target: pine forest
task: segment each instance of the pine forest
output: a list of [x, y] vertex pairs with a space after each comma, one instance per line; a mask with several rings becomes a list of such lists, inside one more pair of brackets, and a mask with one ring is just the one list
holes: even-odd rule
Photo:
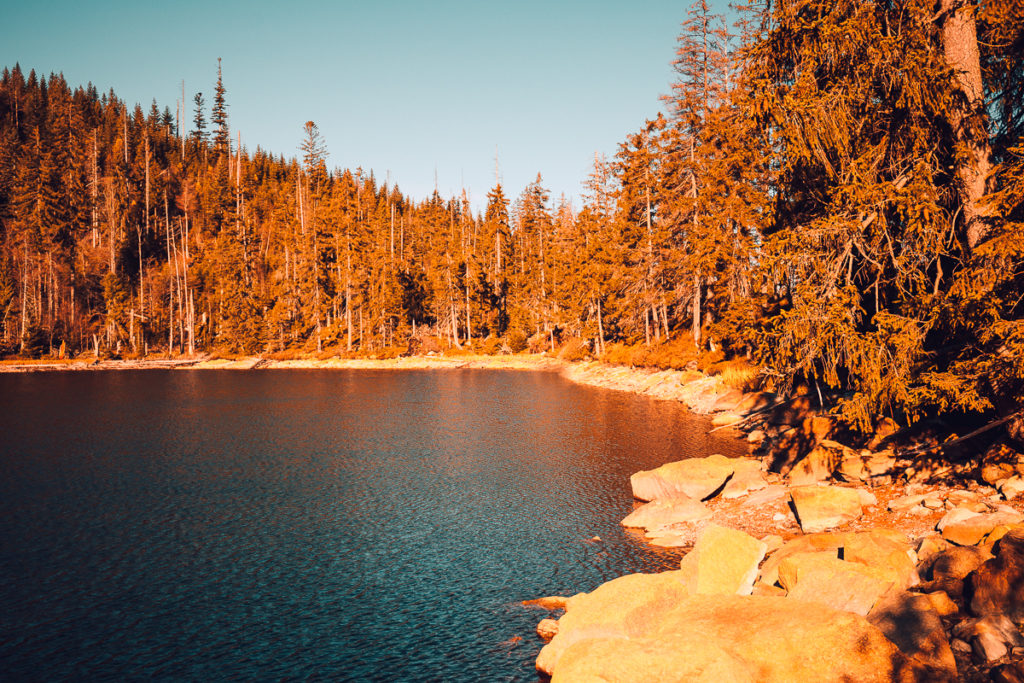
[[635, 365], [706, 369], [716, 364], [743, 363], [759, 368], [758, 382], [784, 394], [802, 387], [833, 398], [837, 412], [851, 427], [867, 429], [883, 414], [905, 423], [940, 414], [1008, 415], [1020, 409], [1024, 372], [1024, 6], [1020, 1], [784, 0], [738, 8], [731, 23], [698, 0], [686, 12], [661, 108], [622, 140], [613, 158], [595, 157], [581, 206], [550, 194], [541, 175], [523, 189], [493, 185], [483, 211], [473, 212], [468, 195], [411, 197], [364, 169], [330, 168], [327, 158], [344, 158], [310, 121], [294, 135], [302, 144], [291, 158], [252, 148], [230, 124], [230, 89], [217, 64], [212, 96], [184, 92], [174, 107], [129, 105], [115, 95], [9, 65], [0, 83], [0, 357], [131, 357], [192, 354], [293, 354], [388, 357], [409, 352], [547, 352]]

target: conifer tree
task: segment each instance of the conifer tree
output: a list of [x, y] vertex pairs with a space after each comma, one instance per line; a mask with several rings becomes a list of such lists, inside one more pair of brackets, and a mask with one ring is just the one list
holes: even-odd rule
[[230, 151], [230, 134], [228, 123], [227, 105], [225, 95], [226, 91], [223, 84], [220, 58], [218, 58], [218, 72], [213, 105], [211, 112], [211, 121], [214, 127], [213, 146], [218, 155], [227, 155]]

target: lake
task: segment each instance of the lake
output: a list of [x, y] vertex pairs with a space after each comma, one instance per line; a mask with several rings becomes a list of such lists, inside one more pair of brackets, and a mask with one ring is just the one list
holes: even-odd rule
[[673, 568], [680, 554], [649, 549], [618, 523], [633, 507], [628, 475], [688, 456], [744, 453], [743, 445], [724, 435], [707, 435], [708, 421], [689, 415], [680, 404], [575, 385], [554, 373], [476, 370], [424, 371], [276, 370], [263, 371], [146, 371], [0, 374], [0, 667], [6, 680], [109, 679], [313, 679], [407, 681], [536, 681], [533, 661], [542, 644], [533, 629], [547, 613], [518, 605], [522, 599], [587, 591], [620, 574]]

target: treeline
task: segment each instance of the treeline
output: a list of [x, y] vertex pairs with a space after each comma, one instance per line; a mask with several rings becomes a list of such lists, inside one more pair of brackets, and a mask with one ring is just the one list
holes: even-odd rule
[[208, 350], [265, 353], [296, 349], [342, 353], [390, 353], [424, 329], [451, 347], [552, 349], [568, 341], [609, 357], [625, 358], [621, 345], [672, 349], [663, 362], [706, 354], [749, 357], [762, 366], [769, 385], [786, 392], [797, 382], [839, 395], [844, 417], [863, 427], [883, 413], [909, 421], [936, 411], [1010, 411], [1024, 388], [1024, 105], [1024, 9], [1014, 0], [977, 3], [802, 0], [741, 8], [733, 27], [698, 0], [688, 11], [673, 64], [677, 75], [660, 113], [623, 142], [614, 160], [595, 159], [582, 208], [551, 199], [540, 176], [513, 200], [496, 184], [481, 215], [472, 213], [466, 196], [414, 199], [362, 170], [329, 170], [324, 142], [313, 122], [306, 123], [298, 159], [247, 150], [229, 128], [227, 92], [218, 73], [208, 127], [203, 95], [194, 96], [190, 127], [184, 110], [129, 108], [114, 95], [6, 68], [0, 81], [0, 301], [4, 353], [90, 352], [101, 354]]

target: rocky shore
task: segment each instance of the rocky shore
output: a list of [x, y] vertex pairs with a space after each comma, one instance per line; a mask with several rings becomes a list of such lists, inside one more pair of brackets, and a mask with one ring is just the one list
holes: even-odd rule
[[[632, 475], [630, 484], [638, 506], [621, 523], [651, 545], [690, 548], [676, 571], [620, 576], [589, 593], [540, 601], [554, 613], [538, 625], [538, 635], [547, 642], [538, 657], [537, 668], [555, 681], [793, 681], [1024, 681], [1024, 518], [1022, 500], [1024, 462], [980, 456], [960, 462], [904, 458], [889, 448], [896, 426], [885, 423], [866, 448], [856, 450], [833, 440], [838, 427], [803, 397], [781, 403], [768, 394], [736, 395], [707, 377], [680, 387], [673, 376], [654, 372], [633, 385], [641, 393], [679, 398], [699, 412], [717, 411], [716, 424], [742, 426], [754, 454], [751, 458], [690, 458]], [[613, 374], [591, 369], [593, 383], [611, 381]], [[586, 366], [566, 373], [588, 375]]]

